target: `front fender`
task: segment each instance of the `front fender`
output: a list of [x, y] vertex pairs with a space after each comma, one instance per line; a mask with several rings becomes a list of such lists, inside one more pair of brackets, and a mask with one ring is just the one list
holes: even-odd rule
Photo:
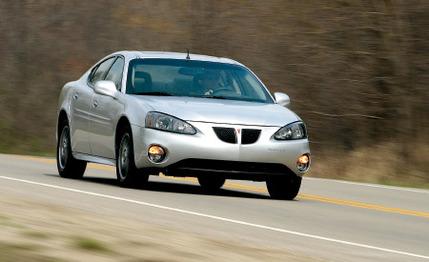
[[125, 104], [124, 113], [124, 117], [125, 115], [128, 119], [131, 125], [134, 125], [144, 127], [145, 123], [145, 119], [148, 112], [154, 110], [154, 108], [140, 99], [137, 99], [136, 97], [129, 95], [124, 94], [125, 99], [127, 100]]

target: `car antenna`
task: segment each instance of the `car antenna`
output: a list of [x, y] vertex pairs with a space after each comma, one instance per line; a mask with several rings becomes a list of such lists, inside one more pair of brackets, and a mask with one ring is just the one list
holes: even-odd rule
[[188, 47], [187, 50], [186, 48], [187, 54], [186, 59], [189, 60], [190, 59], [190, 55]]

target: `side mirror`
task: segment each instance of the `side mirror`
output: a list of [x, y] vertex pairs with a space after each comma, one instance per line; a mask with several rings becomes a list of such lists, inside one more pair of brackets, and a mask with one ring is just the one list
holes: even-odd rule
[[279, 92], [275, 92], [274, 95], [274, 97], [277, 103], [280, 105], [285, 107], [289, 105], [290, 103], [290, 98], [287, 94]]
[[94, 91], [99, 94], [109, 96], [116, 99], [118, 91], [117, 91], [115, 83], [112, 81], [106, 81], [102, 80], [104, 81], [98, 81], [96, 82], [94, 87]]

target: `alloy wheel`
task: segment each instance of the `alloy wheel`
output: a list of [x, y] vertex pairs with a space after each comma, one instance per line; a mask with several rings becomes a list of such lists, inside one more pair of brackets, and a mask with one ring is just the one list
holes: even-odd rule
[[59, 163], [61, 169], [64, 169], [66, 165], [69, 158], [69, 140], [70, 142], [69, 135], [70, 137], [69, 127], [67, 126], [65, 126], [62, 131], [59, 143], [58, 155]]
[[125, 180], [127, 176], [129, 171], [130, 159], [129, 160], [130, 154], [130, 147], [129, 143], [130, 139], [128, 134], [124, 135], [120, 144], [118, 160], [119, 169], [119, 173], [121, 180]]

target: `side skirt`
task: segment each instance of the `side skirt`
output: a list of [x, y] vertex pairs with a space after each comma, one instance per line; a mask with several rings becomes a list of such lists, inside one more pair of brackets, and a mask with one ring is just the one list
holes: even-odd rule
[[114, 159], [106, 158], [88, 154], [84, 153], [74, 152], [72, 152], [73, 157], [77, 159], [85, 161], [90, 162], [108, 165], [115, 166], [116, 164], [116, 160]]

